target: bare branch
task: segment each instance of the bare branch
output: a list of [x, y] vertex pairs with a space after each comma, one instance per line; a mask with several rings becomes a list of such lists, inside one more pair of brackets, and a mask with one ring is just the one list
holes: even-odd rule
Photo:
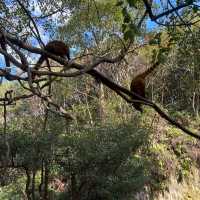
[[[189, 26], [191, 25], [189, 23], [184, 21], [178, 12], [178, 10], [175, 10], [175, 12], [178, 17], [183, 24], [183, 25], [187, 26], [190, 31], [192, 32], [191, 28]], [[172, 1], [168, 0], [169, 5], [174, 9], [175, 8], [171, 2]]]
[[16, 66], [22, 69], [23, 69], [23, 65], [19, 62], [12, 56], [2, 49], [0, 47], [0, 54], [2, 54], [7, 58], [8, 58], [10, 62], [11, 62]]
[[[64, 59], [49, 53], [41, 49], [33, 47], [7, 34], [6, 33], [6, 38], [12, 43], [13, 43], [21, 48], [25, 49], [31, 52], [44, 55], [51, 58], [64, 66], [64, 70], [73, 68], [78, 70], [77, 72], [69, 73], [56, 72], [46, 71], [48, 72], [34, 70], [32, 71], [28, 67], [29, 78], [25, 81], [29, 81], [30, 91], [35, 95], [36, 95], [47, 102], [47, 104], [52, 105], [55, 109], [64, 114], [68, 119], [73, 119], [73, 117], [67, 113], [62, 107], [56, 104], [51, 100], [49, 96], [45, 96], [40, 92], [40, 88], [36, 89], [32, 85], [30, 77], [32, 72], [39, 75], [51, 75], [63, 77], [75, 76], [80, 75], [86, 73], [101, 81], [105, 85], [119, 95], [129, 103], [135, 102], [137, 100], [132, 100], [136, 97], [142, 104], [147, 105], [153, 108], [160, 116], [166, 120], [171, 124], [178, 128], [187, 134], [195, 138], [200, 139], [200, 135], [194, 133], [187, 129], [177, 122], [175, 121], [164, 112], [155, 104], [147, 99], [133, 93], [127, 89], [115, 83], [111, 80], [101, 73], [94, 69], [97, 66], [102, 63], [113, 63], [120, 62], [124, 57], [128, 50], [128, 47], [125, 52], [123, 49], [119, 54], [119, 55], [113, 58], [104, 57], [96, 59], [91, 65], [85, 66], [87, 65], [83, 65], [73, 62], [69, 62]], [[0, 53], [1, 53], [9, 58], [11, 62], [13, 62], [18, 67], [23, 69], [23, 65], [10, 55], [5, 52], [6, 51], [1, 50]]]
[[27, 60], [24, 54], [19, 50], [9, 41], [7, 41], [7, 42], [12, 49], [18, 54], [21, 60], [22, 66], [24, 68], [20, 68], [24, 71], [27, 71], [27, 69], [29, 65]]
[[25, 80], [27, 79], [19, 76], [17, 76], [12, 74], [5, 69], [0, 69], [0, 77], [4, 77], [8, 80], [10, 81], [19, 80]]
[[[127, 102], [129, 103], [134, 102], [132, 99], [133, 98], [137, 97], [141, 103], [147, 105], [151, 107], [163, 118], [171, 124], [183, 131], [185, 133], [195, 138], [200, 140], [200, 135], [198, 135], [194, 133], [188, 129], [184, 127], [179, 123], [174, 120], [164, 112], [154, 103], [149, 100], [138, 95], [133, 93], [125, 88], [115, 83], [109, 79], [99, 72], [93, 69], [94, 70], [89, 71], [88, 73], [94, 77], [99, 79], [102, 83], [111, 89], [123, 98], [123, 95], [124, 97], [127, 95], [132, 98], [130, 99], [124, 98]], [[125, 96], [124, 95], [125, 94]]]
[[192, 5], [193, 3], [192, 1], [188, 1], [188, 3], [185, 3], [181, 4], [178, 6], [163, 12], [157, 15], [154, 15], [152, 11], [152, 7], [150, 3], [149, 4], [148, 0], [143, 0], [143, 2], [146, 8], [147, 13], [148, 11], [149, 16], [153, 22], [154, 20], [156, 23], [158, 19], [168, 15], [172, 13], [188, 6]]
[[23, 3], [19, 0], [16, 0], [24, 11], [30, 20], [32, 22], [37, 34], [36, 36], [39, 42], [43, 47], [44, 45], [44, 44], [41, 38], [39, 31], [35, 22], [31, 15], [30, 11], [27, 9], [26, 8]]

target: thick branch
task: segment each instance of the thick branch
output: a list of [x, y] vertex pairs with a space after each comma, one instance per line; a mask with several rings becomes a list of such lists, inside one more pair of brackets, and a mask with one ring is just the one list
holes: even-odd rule
[[[44, 55], [54, 60], [63, 65], [64, 65], [65, 69], [75, 68], [80, 69], [80, 71], [67, 74], [63, 75], [66, 77], [72, 77], [76, 76], [81, 75], [89, 71], [97, 66], [102, 63], [115, 63], [120, 61], [124, 58], [125, 54], [128, 49], [128, 47], [125, 51], [124, 49], [120, 52], [118, 56], [114, 57], [115, 58], [103, 57], [98, 59], [93, 63], [87, 67], [74, 62], [68, 62], [67, 60], [55, 55], [48, 52], [42, 49], [36, 48], [29, 45], [25, 43], [20, 40], [9, 35], [4, 33], [5, 37], [12, 43], [13, 43], [18, 46], [33, 53]], [[22, 69], [25, 67], [22, 65], [18, 65], [20, 64], [16, 62], [17, 66]], [[46, 73], [42, 72], [39, 74], [47, 75], [51, 75], [51, 73]], [[13, 57], [12, 59], [13, 63], [15, 60]], [[53, 75], [57, 76], [56, 73]], [[35, 71], [33, 70], [33, 72], [37, 72]]]
[[[107, 78], [102, 74], [93, 69], [89, 72], [88, 73], [94, 77], [97, 78], [104, 84], [114, 91], [119, 95], [119, 91], [120, 91], [133, 98], [136, 96], [140, 101], [143, 104], [145, 104], [153, 108], [160, 116], [166, 120], [171, 124], [178, 128], [187, 134], [195, 138], [200, 140], [200, 135], [198, 135], [194, 133], [188, 129], [184, 127], [179, 123], [174, 120], [164, 112], [154, 103], [142, 97], [131, 92], [125, 88], [124, 88], [113, 82], [109, 79]], [[131, 101], [132, 100], [125, 99], [129, 104]], [[122, 97], [121, 94], [120, 96]]]
[[10, 73], [6, 70], [2, 69], [0, 69], [0, 77], [7, 77], [5, 78], [9, 80], [10, 81], [21, 80], [25, 80], [27, 79], [16, 75], [14, 75]]

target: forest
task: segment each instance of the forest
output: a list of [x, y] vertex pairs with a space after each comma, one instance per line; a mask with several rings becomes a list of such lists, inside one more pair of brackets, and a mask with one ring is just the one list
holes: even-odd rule
[[0, 200], [200, 200], [200, 63], [200, 0], [0, 0]]

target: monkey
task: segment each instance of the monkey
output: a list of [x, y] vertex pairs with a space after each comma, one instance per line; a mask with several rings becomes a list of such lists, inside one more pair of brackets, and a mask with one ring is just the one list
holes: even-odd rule
[[[48, 43], [47, 44], [44, 48], [44, 50], [48, 51], [50, 53], [54, 54], [58, 56], [65, 57], [66, 55], [69, 61], [70, 59], [70, 54], [68, 44], [67, 46], [64, 42], [57, 40], [53, 40], [55, 41], [52, 41]], [[43, 62], [45, 60], [46, 56], [42, 55], [41, 56], [38, 61], [36, 65], [36, 67], [40, 67], [40, 66]]]
[[[159, 62], [156, 62], [155, 64], [148, 69], [142, 73], [133, 78], [133, 79], [131, 83], [130, 88], [131, 92], [132, 92], [139, 95], [144, 98], [145, 98], [145, 80], [148, 75], [159, 65]], [[134, 108], [142, 113], [143, 111], [142, 106], [141, 108], [141, 103], [139, 102], [133, 102], [133, 104]], [[139, 98], [137, 97], [133, 97], [133, 100], [139, 100]]]
[[[48, 52], [57, 55], [55, 56], [60, 56], [64, 58], [66, 55], [69, 61], [70, 59], [70, 51], [68, 45], [61, 41], [57, 40], [54, 40], [48, 43], [47, 44], [44, 48], [44, 50]], [[37, 62], [35, 68], [33, 69], [38, 70], [42, 64], [47, 58], [45, 55], [41, 55], [41, 56]], [[33, 81], [35, 77], [35, 76], [34, 74], [32, 77]]]
[[7, 101], [9, 105], [10, 104], [11, 104], [13, 100], [13, 90], [8, 90], [7, 92], [6, 90], [5, 97], [5, 101]]

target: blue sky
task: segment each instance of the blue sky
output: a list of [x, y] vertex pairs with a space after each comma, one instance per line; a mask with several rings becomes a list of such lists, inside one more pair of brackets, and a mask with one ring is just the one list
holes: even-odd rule
[[[45, 42], [43, 43], [47, 43], [48, 40], [50, 35], [45, 33], [45, 31], [38, 26], [39, 30], [41, 34], [42, 40]], [[159, 26], [154, 22], [152, 22], [149, 18], [147, 21], [147, 28], [150, 32], [151, 31], [157, 27]], [[4, 58], [1, 54], [0, 56], [0, 68], [1, 68], [6, 65], [4, 63]], [[86, 41], [91, 42], [91, 34], [87, 33], [83, 36], [85, 36]], [[36, 5], [36, 9], [34, 13], [33, 14], [33, 15], [38, 16], [42, 13], [41, 12], [39, 8], [37, 10], [37, 6]], [[30, 41], [29, 41], [32, 45], [36, 46], [37, 44], [36, 40], [34, 39]], [[75, 48], [71, 48], [71, 50], [70, 50], [72, 54], [72, 55], [78, 50]], [[153, 2], [160, 4], [160, 0], [156, 0]], [[35, 4], [37, 0], [33, 0], [33, 1]], [[173, 3], [175, 3], [175, 0], [172, 0]], [[41, 23], [43, 23], [42, 20]], [[7, 1], [10, 2], [9, 0]], [[163, 2], [165, 2], [164, 0]]]
[[149, 19], [147, 21], [147, 29], [148, 31], [152, 31], [154, 29], [158, 27], [158, 25], [154, 22]]

